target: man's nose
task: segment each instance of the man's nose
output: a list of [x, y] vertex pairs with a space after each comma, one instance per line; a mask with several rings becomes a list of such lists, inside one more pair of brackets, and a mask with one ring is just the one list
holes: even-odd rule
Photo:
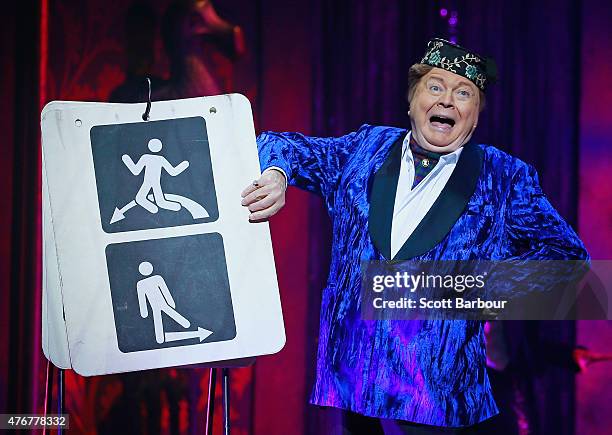
[[445, 108], [450, 108], [454, 107], [454, 104], [451, 90], [449, 89], [441, 95], [437, 103]]

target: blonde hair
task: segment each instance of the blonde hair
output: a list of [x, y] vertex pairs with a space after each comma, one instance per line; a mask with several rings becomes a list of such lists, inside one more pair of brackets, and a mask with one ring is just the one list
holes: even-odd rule
[[[433, 69], [433, 67], [429, 65], [423, 64], [413, 64], [410, 68], [408, 74], [408, 88], [407, 97], [409, 105], [416, 91], [417, 86], [421, 79]], [[479, 90], [479, 110], [481, 113], [483, 109], [484, 111], [486, 101], [485, 94], [481, 89], [477, 89]]]

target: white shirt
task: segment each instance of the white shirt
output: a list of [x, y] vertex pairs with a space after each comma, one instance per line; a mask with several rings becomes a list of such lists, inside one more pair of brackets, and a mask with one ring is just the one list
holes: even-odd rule
[[427, 213], [440, 194], [453, 172], [463, 148], [461, 147], [453, 152], [441, 156], [434, 169], [412, 190], [415, 174], [414, 159], [409, 146], [411, 132], [408, 132], [403, 142], [400, 169], [392, 219], [391, 242], [391, 259], [395, 256]]

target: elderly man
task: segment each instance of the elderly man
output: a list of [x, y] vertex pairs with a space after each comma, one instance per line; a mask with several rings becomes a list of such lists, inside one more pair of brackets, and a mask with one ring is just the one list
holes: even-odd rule
[[486, 373], [483, 322], [471, 320], [365, 321], [360, 314], [360, 263], [364, 260], [430, 260], [581, 259], [588, 256], [579, 238], [548, 202], [540, 187], [535, 170], [527, 164], [491, 146], [471, 142], [483, 106], [486, 87], [495, 79], [494, 63], [443, 39], [432, 39], [421, 62], [412, 66], [409, 73], [410, 130], [364, 125], [358, 131], [339, 138], [314, 138], [295, 133], [264, 133], [257, 138], [263, 175], [244, 190], [242, 204], [250, 209], [250, 220], [268, 219], [282, 207], [287, 183], [322, 195], [333, 224], [332, 263], [322, 302], [316, 383], [310, 400], [313, 404], [345, 409], [344, 434], [382, 433], [380, 419], [391, 419], [406, 434], [467, 433], [498, 412]]

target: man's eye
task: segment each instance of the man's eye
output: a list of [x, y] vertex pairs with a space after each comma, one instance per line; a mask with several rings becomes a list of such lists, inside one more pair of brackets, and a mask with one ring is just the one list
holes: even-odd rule
[[459, 90], [458, 93], [463, 97], [470, 97], [471, 95], [471, 93], [469, 91], [465, 90]]
[[438, 92], [442, 89], [437, 85], [430, 85], [430, 90], [436, 92]]

